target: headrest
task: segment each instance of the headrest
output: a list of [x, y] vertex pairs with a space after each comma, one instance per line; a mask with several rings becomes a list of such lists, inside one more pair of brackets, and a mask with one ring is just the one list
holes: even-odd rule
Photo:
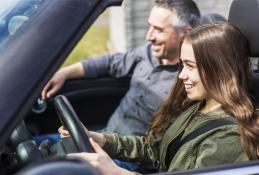
[[226, 21], [225, 17], [217, 13], [208, 13], [201, 16], [201, 24], [214, 23], [218, 21]]
[[234, 0], [232, 3], [230, 10], [229, 15], [228, 21], [240, 29], [247, 38], [249, 43], [250, 55], [252, 57], [258, 57], [259, 55], [259, 0]]

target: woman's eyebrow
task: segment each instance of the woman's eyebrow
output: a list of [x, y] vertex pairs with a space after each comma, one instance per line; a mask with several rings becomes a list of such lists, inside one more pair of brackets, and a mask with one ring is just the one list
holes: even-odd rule
[[181, 58], [180, 59], [181, 62], [190, 63], [196, 64], [196, 61], [193, 61], [189, 59], [185, 59]]

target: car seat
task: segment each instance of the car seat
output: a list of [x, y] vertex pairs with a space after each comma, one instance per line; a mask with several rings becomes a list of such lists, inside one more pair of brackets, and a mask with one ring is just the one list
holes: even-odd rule
[[225, 17], [218, 13], [208, 13], [201, 16], [201, 24], [214, 23], [220, 21], [227, 21], [225, 18]]
[[[252, 57], [259, 57], [259, 0], [234, 0], [231, 5], [228, 20], [232, 24], [240, 29], [246, 37], [248, 41], [249, 47], [249, 56]], [[251, 87], [250, 91], [251, 95], [257, 106], [258, 108], [259, 102], [259, 75], [258, 71], [254, 71], [252, 75]]]

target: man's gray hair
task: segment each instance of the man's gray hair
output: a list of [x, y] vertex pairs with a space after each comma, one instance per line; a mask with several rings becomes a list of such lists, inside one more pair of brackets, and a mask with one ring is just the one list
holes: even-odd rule
[[182, 28], [187, 26], [196, 27], [200, 22], [200, 12], [196, 4], [193, 0], [155, 0], [155, 5], [156, 7], [160, 7], [168, 9], [172, 11], [174, 17], [172, 23], [173, 26], [177, 28]]

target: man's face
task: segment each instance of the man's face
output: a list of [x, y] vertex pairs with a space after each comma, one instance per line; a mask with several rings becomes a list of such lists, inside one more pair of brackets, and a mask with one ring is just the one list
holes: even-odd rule
[[180, 32], [176, 30], [176, 28], [172, 26], [173, 16], [171, 11], [167, 9], [159, 7], [153, 7], [148, 20], [149, 28], [146, 38], [150, 43], [151, 41], [152, 54], [158, 58], [161, 59], [168, 59], [166, 60], [178, 59], [179, 55], [180, 47], [184, 34], [184, 32]]

